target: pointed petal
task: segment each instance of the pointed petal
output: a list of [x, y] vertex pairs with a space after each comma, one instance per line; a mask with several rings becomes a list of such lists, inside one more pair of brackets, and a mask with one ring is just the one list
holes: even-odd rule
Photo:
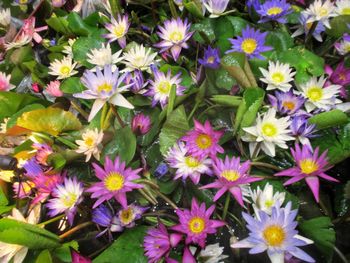
[[317, 202], [319, 202], [319, 181], [318, 177], [312, 176], [306, 177], [306, 182], [312, 191], [313, 194]]

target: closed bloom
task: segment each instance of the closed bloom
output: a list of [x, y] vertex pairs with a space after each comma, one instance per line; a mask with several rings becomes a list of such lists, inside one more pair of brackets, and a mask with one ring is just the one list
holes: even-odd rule
[[203, 66], [208, 68], [217, 69], [220, 67], [220, 62], [219, 49], [217, 48], [211, 48], [209, 45], [208, 48], [204, 50], [204, 55], [203, 59], [198, 59], [198, 62]]
[[275, 91], [275, 96], [269, 95], [268, 96], [271, 105], [276, 108], [278, 112], [282, 114], [291, 115], [298, 114], [301, 110], [304, 104], [305, 100], [304, 98], [298, 95], [295, 95], [291, 89], [290, 91], [286, 92], [281, 92]]
[[260, 211], [256, 218], [246, 213], [242, 213], [243, 217], [248, 224], [247, 227], [250, 232], [248, 237], [236, 243], [231, 244], [231, 248], [250, 248], [249, 253], [252, 254], [258, 254], [266, 251], [272, 263], [283, 263], [286, 254], [290, 254], [295, 257], [307, 262], [315, 262], [315, 260], [298, 247], [313, 243], [312, 241], [304, 237], [298, 235], [298, 231], [295, 229], [297, 225], [295, 218], [297, 215], [297, 210], [291, 210], [291, 202], [288, 202], [285, 208], [281, 208], [278, 206], [272, 208], [271, 216], [264, 211]]
[[[303, 12], [301, 12], [299, 19], [300, 26], [292, 35], [292, 37], [295, 37], [300, 35], [305, 34], [305, 38], [308, 35], [311, 28], [313, 24], [313, 22], [307, 22], [309, 17], [309, 15], [308, 15]], [[325, 28], [323, 24], [318, 22], [313, 32], [312, 31], [312, 35], [317, 41], [321, 42], [323, 41], [322, 38], [321, 33], [325, 31]]]
[[104, 104], [108, 102], [115, 105], [131, 109], [135, 107], [127, 101], [121, 93], [126, 90], [129, 86], [122, 85], [125, 78], [126, 74], [120, 76], [118, 69], [113, 72], [111, 65], [106, 65], [103, 72], [97, 68], [95, 73], [89, 70], [86, 71], [80, 81], [89, 89], [79, 93], [72, 95], [77, 98], [88, 99], [96, 99], [93, 105], [89, 116], [88, 121], [92, 120], [103, 106]]
[[214, 173], [217, 177], [217, 180], [214, 182], [204, 186], [200, 189], [215, 188], [219, 189], [215, 195], [213, 200], [216, 201], [226, 192], [229, 191], [240, 205], [243, 207], [244, 206], [241, 186], [253, 182], [262, 180], [264, 178], [254, 177], [250, 177], [247, 173], [250, 167], [250, 161], [247, 161], [240, 165], [240, 158], [233, 157], [230, 159], [227, 155], [224, 161], [220, 159], [216, 159], [213, 164], [213, 169]]
[[158, 70], [155, 66], [151, 66], [152, 71], [154, 75], [154, 80], [150, 80], [149, 82], [151, 86], [149, 90], [144, 94], [151, 97], [152, 97], [152, 105], [153, 107], [159, 102], [162, 108], [167, 104], [172, 86], [174, 85], [176, 90], [176, 95], [179, 96], [183, 95], [183, 92], [186, 88], [180, 85], [182, 80], [180, 76], [181, 76], [181, 72], [180, 72], [174, 76], [171, 75], [171, 71], [170, 68], [166, 74]]
[[125, 167], [125, 162], [122, 162], [119, 157], [116, 157], [114, 163], [106, 156], [104, 167], [104, 169], [95, 163], [92, 164], [95, 170], [96, 176], [101, 181], [94, 184], [86, 191], [92, 193], [91, 198], [98, 198], [93, 207], [94, 208], [101, 204], [101, 203], [114, 197], [125, 209], [127, 206], [127, 200], [126, 193], [131, 191], [134, 189], [138, 189], [143, 187], [142, 185], [134, 183], [132, 181], [140, 178], [138, 174], [142, 169], [138, 169], [134, 170]]
[[278, 89], [285, 92], [289, 91], [292, 86], [290, 83], [294, 80], [293, 76], [297, 73], [296, 72], [292, 72], [292, 69], [289, 64], [285, 64], [281, 63], [278, 61], [275, 63], [271, 61], [269, 61], [269, 65], [268, 70], [267, 70], [263, 68], [259, 68], [263, 75], [263, 78], [260, 78], [260, 80], [268, 85], [266, 89], [271, 90]]
[[100, 226], [105, 228], [104, 230], [100, 232], [97, 236], [98, 237], [102, 235], [107, 232], [108, 232], [110, 237], [111, 237], [111, 232], [121, 232], [123, 229], [117, 215], [113, 215], [109, 208], [102, 204], [97, 207], [97, 208], [93, 209], [92, 214], [92, 222], [93, 222]]
[[158, 263], [163, 257], [167, 258], [170, 252], [171, 248], [176, 247], [182, 239], [182, 235], [177, 233], [169, 234], [166, 227], [159, 221], [158, 227], [147, 230], [146, 236], [144, 238], [144, 242], [143, 247], [144, 245], [145, 254], [147, 257], [149, 263]]
[[305, 107], [308, 112], [310, 112], [316, 109], [326, 110], [325, 111], [329, 110], [336, 104], [342, 102], [336, 98], [339, 94], [341, 86], [337, 85], [332, 85], [324, 87], [327, 80], [323, 75], [318, 80], [317, 77], [313, 77], [306, 83], [300, 85], [299, 89], [302, 96], [307, 100], [305, 103]]
[[210, 219], [215, 209], [215, 204], [206, 209], [205, 203], [198, 204], [194, 197], [191, 204], [191, 210], [186, 209], [182, 210], [178, 209], [174, 212], [179, 216], [179, 224], [170, 228], [186, 235], [185, 243], [188, 244], [192, 243], [194, 244], [198, 244], [201, 248], [205, 248], [206, 239], [208, 234], [216, 234], [216, 229], [225, 225], [225, 222], [217, 220]]
[[217, 153], [223, 153], [224, 149], [219, 145], [219, 141], [222, 135], [223, 135], [223, 131], [215, 131], [208, 120], [203, 125], [196, 120], [194, 120], [194, 129], [186, 133], [186, 135], [182, 137], [182, 141], [186, 142], [186, 146], [188, 150], [188, 153], [195, 157], [201, 158], [208, 157], [215, 158]]
[[228, 258], [228, 256], [223, 254], [224, 250], [224, 247], [220, 247], [219, 243], [214, 243], [216, 244], [211, 244], [206, 246], [205, 249], [201, 250], [198, 256], [198, 258], [199, 262], [204, 263], [221, 263], [225, 262], [223, 260], [227, 258]]
[[146, 71], [150, 72], [150, 65], [154, 63], [155, 62], [155, 58], [157, 55], [157, 53], [152, 53], [152, 52], [151, 48], [146, 48], [142, 45], [136, 45], [128, 50], [127, 52], [124, 52], [123, 58], [123, 62], [125, 66], [126, 67], [124, 71], [126, 71], [130, 72], [135, 70]]
[[97, 128], [93, 129], [89, 129], [85, 131], [82, 135], [82, 140], [76, 140], [77, 145], [78, 143], [79, 148], [75, 151], [79, 153], [84, 153], [86, 156], [86, 160], [84, 161], [88, 162], [90, 160], [91, 156], [94, 156], [98, 161], [100, 158], [100, 153], [102, 148], [102, 144], [101, 144], [103, 137], [103, 131], [99, 132]]
[[268, 183], [264, 185], [264, 187], [262, 191], [259, 185], [256, 190], [251, 190], [250, 188], [250, 196], [252, 200], [255, 213], [257, 215], [258, 215], [260, 210], [270, 215], [272, 214], [272, 209], [273, 207], [280, 208], [280, 207], [283, 203], [285, 199], [285, 192], [282, 192], [274, 191], [273, 186]]
[[52, 0], [52, 6], [56, 8], [59, 8], [63, 6], [66, 2], [66, 0]]
[[62, 91], [60, 89], [60, 81], [56, 80], [54, 81], [50, 81], [50, 82], [46, 87], [45, 91], [50, 95], [54, 97], [60, 97], [64, 95]]
[[109, 39], [109, 43], [113, 42], [113, 41], [117, 40], [121, 48], [125, 48], [126, 44], [126, 39], [125, 35], [127, 34], [130, 24], [128, 21], [128, 15], [118, 15], [117, 20], [112, 16], [111, 19], [111, 23], [105, 25], [106, 29], [110, 32], [109, 33], [104, 35], [105, 38]]
[[317, 137], [316, 136], [316, 134], [314, 134], [316, 131], [316, 125], [314, 124], [310, 124], [309, 125], [308, 120], [305, 116], [301, 115], [302, 116], [297, 116], [293, 117], [290, 127], [291, 129], [291, 134], [296, 137], [296, 140], [300, 142], [300, 143], [304, 145], [309, 145], [311, 148], [311, 142], [310, 144], [309, 138]]
[[335, 4], [336, 4], [336, 7], [335, 12], [339, 15], [350, 15], [350, 2], [347, 0], [337, 0]]
[[138, 93], [143, 94], [144, 90], [142, 89], [148, 85], [148, 81], [145, 81], [142, 73], [140, 70], [136, 70], [132, 72], [128, 72], [125, 82], [127, 85], [130, 84], [130, 91], [131, 91], [136, 94]]
[[350, 35], [346, 34], [344, 34], [342, 40], [340, 42], [336, 42], [334, 45], [335, 48], [340, 55], [344, 55], [350, 52]]
[[255, 141], [254, 146], [256, 146], [256, 143], [261, 143], [261, 149], [268, 155], [274, 157], [275, 155], [275, 148], [276, 144], [279, 148], [287, 149], [286, 141], [294, 140], [294, 138], [290, 136], [290, 130], [288, 129], [290, 125], [290, 121], [289, 117], [280, 118], [276, 118], [276, 109], [272, 108], [262, 115], [258, 114], [256, 121], [256, 125], [251, 127], [243, 128], [244, 131], [250, 134], [255, 137]]
[[183, 142], [178, 142], [180, 143], [174, 145], [168, 152], [165, 157], [167, 162], [168, 162], [170, 167], [176, 169], [176, 174], [174, 178], [175, 180], [180, 178], [184, 181], [189, 177], [194, 184], [198, 184], [200, 180], [200, 176], [203, 174], [211, 174], [211, 171], [210, 167], [212, 162], [210, 158], [199, 158], [195, 157], [188, 153], [188, 150]]
[[149, 116], [142, 114], [144, 113], [139, 113], [133, 117], [131, 125], [132, 131], [136, 134], [144, 135], [148, 133], [148, 132], [151, 128], [151, 120]]
[[52, 62], [50, 64], [49, 68], [50, 70], [48, 74], [59, 77], [56, 79], [65, 79], [78, 73], [79, 72], [74, 70], [74, 69], [77, 63], [76, 62], [74, 63], [72, 62], [72, 58], [68, 56], [67, 56], [60, 60], [56, 59]]
[[130, 204], [127, 208], [122, 208], [118, 213], [118, 218], [122, 227], [131, 228], [135, 226], [135, 220], [137, 220], [141, 218], [143, 213], [149, 208], [142, 207], [134, 204]]
[[118, 68], [112, 64], [115, 64], [121, 61], [122, 59], [120, 56], [122, 52], [122, 50], [119, 51], [113, 54], [109, 43], [107, 44], [102, 44], [102, 47], [98, 49], [92, 49], [87, 55], [87, 61], [100, 69], [102, 69], [107, 65], [112, 65], [112, 71], [114, 71]]
[[204, 0], [203, 3], [205, 7], [210, 14], [210, 16], [208, 17], [214, 18], [218, 17], [224, 13], [226, 9], [229, 2], [229, 0]]
[[170, 49], [170, 51], [174, 60], [177, 61], [178, 58], [183, 47], [186, 49], [190, 46], [186, 43], [190, 38], [194, 32], [189, 32], [191, 24], [188, 23], [186, 18], [184, 22], [179, 18], [176, 19], [168, 20], [164, 22], [164, 26], [159, 26], [159, 30], [158, 35], [162, 40], [161, 42], [156, 44], [155, 47], [161, 48], [160, 53], [162, 53]]
[[319, 177], [332, 182], [338, 182], [338, 180], [324, 173], [332, 167], [327, 160], [327, 151], [323, 152], [319, 157], [319, 148], [317, 147], [313, 153], [311, 146], [304, 145], [300, 148], [299, 144], [295, 144], [295, 149], [291, 149], [292, 155], [297, 165], [297, 166], [280, 172], [275, 174], [277, 176], [288, 176], [293, 177], [286, 181], [283, 185], [289, 185], [301, 180], [304, 179], [310, 188], [317, 202], [319, 202]]
[[287, 3], [286, 0], [269, 0], [260, 5], [259, 3], [258, 9], [257, 7], [256, 11], [260, 16], [262, 18], [258, 21], [261, 22], [276, 21], [280, 23], [286, 23], [286, 15], [290, 14], [292, 12], [290, 4]]
[[7, 91], [11, 90], [15, 88], [15, 86], [10, 83], [11, 75], [6, 75], [5, 73], [1, 72], [0, 73], [0, 91]]
[[63, 184], [58, 184], [54, 190], [53, 189], [52, 195], [54, 198], [49, 200], [47, 206], [51, 210], [48, 214], [52, 217], [56, 215], [64, 212], [68, 219], [69, 224], [72, 225], [73, 223], [74, 217], [77, 211], [77, 206], [82, 202], [83, 198], [82, 194], [84, 190], [83, 184], [76, 179], [76, 177], [71, 178], [65, 178]]
[[265, 59], [260, 53], [265, 52], [273, 49], [271, 48], [273, 47], [265, 46], [265, 40], [267, 33], [263, 33], [258, 30], [254, 30], [254, 28], [250, 28], [248, 25], [246, 28], [242, 30], [242, 36], [239, 36], [235, 39], [229, 39], [232, 45], [232, 49], [227, 51], [226, 52], [226, 53], [235, 52], [244, 52], [250, 60], [252, 58]]
[[36, 151], [35, 156], [36, 161], [40, 164], [43, 165], [48, 165], [47, 160], [49, 156], [49, 155], [53, 153], [53, 150], [50, 145], [46, 144], [34, 143], [32, 146], [32, 148]]
[[9, 8], [5, 8], [7, 9], [0, 9], [0, 26], [6, 28], [10, 25], [11, 21], [11, 12]]
[[303, 13], [309, 16], [307, 22], [308, 23], [318, 21], [328, 28], [332, 28], [331, 27], [329, 23], [329, 19], [332, 17], [337, 16], [335, 12], [335, 7], [333, 3], [329, 0], [324, 1], [320, 0], [315, 0], [311, 5], [310, 3], [309, 8], [302, 12], [305, 12]]
[[350, 68], [346, 68], [345, 65], [344, 60], [337, 65], [337, 66], [335, 70], [334, 70], [328, 65], [325, 66], [325, 71], [328, 76], [329, 76], [328, 80], [325, 85], [328, 86], [334, 84], [339, 85], [341, 86], [340, 95], [343, 98], [347, 98], [347, 92], [346, 88], [350, 83]]

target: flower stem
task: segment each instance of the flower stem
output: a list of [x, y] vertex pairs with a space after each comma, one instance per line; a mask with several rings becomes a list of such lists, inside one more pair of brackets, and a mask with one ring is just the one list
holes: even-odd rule
[[171, 206], [175, 209], [178, 209], [177, 205], [174, 203], [166, 196], [159, 191], [157, 190], [156, 192], [159, 197], [160, 197], [165, 201]]
[[90, 222], [85, 222], [76, 226], [59, 236], [60, 239], [63, 239], [73, 234], [79, 230], [91, 225], [92, 225], [92, 222], [88, 221]]
[[227, 192], [225, 202], [222, 216], [222, 220], [225, 220], [228, 210], [230, 202], [230, 192]]
[[118, 112], [115, 107], [111, 104], [110, 105], [110, 106], [119, 123], [122, 128], [124, 128], [126, 125], [122, 119], [121, 118]]
[[260, 162], [251, 162], [251, 165], [254, 166], [268, 168], [278, 171], [280, 171], [282, 170], [278, 167], [274, 165], [266, 163]]
[[48, 220], [38, 224], [38, 226], [44, 226], [51, 223], [55, 222], [61, 219], [66, 215], [64, 214], [57, 216]]

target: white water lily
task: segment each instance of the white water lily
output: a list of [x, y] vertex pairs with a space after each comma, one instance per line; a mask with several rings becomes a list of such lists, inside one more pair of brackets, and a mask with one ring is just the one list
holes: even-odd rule
[[92, 49], [87, 55], [87, 61], [92, 64], [96, 66], [96, 67], [90, 70], [95, 71], [97, 67], [101, 69], [106, 65], [112, 65], [112, 71], [116, 70], [116, 65], [113, 65], [121, 61], [122, 59], [120, 56], [122, 52], [122, 49], [117, 52], [113, 54], [111, 49], [110, 44], [102, 44], [102, 47], [98, 49]]
[[152, 53], [152, 51], [150, 48], [146, 48], [142, 45], [136, 45], [126, 52], [124, 52], [123, 61], [126, 67], [123, 71], [131, 72], [137, 69], [142, 71], [146, 71], [150, 72], [150, 65], [154, 63], [157, 55], [157, 53]]
[[332, 108], [336, 104], [341, 103], [341, 100], [336, 98], [339, 94], [341, 86], [337, 85], [332, 85], [325, 87], [326, 78], [323, 76], [318, 79], [316, 77], [312, 77], [307, 83], [300, 85], [299, 89], [300, 93], [303, 97], [307, 99], [305, 103], [305, 107], [308, 112], [310, 112], [316, 109], [328, 110]]
[[224, 13], [226, 9], [229, 2], [229, 0], [204, 0], [203, 3], [203, 4], [207, 10], [210, 14], [209, 18], [214, 18], [218, 17]]
[[307, 21], [307, 23], [311, 23], [317, 21], [322, 22], [325, 27], [330, 28], [331, 28], [329, 21], [330, 18], [338, 15], [335, 12], [335, 7], [333, 3], [329, 0], [324, 1], [320, 0], [316, 0], [303, 12], [308, 15], [309, 15], [309, 17]]
[[225, 258], [228, 258], [228, 256], [223, 254], [224, 250], [224, 247], [220, 247], [219, 243], [215, 243], [215, 244], [208, 245], [204, 248], [206, 249], [201, 250], [197, 258], [199, 263], [222, 263]]
[[78, 71], [74, 70], [74, 69], [77, 64], [77, 62], [75, 62], [73, 63], [72, 59], [70, 56], [66, 56], [61, 60], [56, 59], [52, 62], [50, 63], [49, 70], [50, 68], [49, 74], [52, 75], [57, 76], [57, 79], [64, 79], [74, 75], [78, 73]]
[[[0, 242], [0, 262], [10, 262], [12, 258], [13, 259], [13, 263], [22, 263], [25, 258], [27, 254], [28, 250], [28, 248], [24, 246], [15, 244], [11, 244], [2, 242]], [[8, 218], [27, 223], [32, 224], [37, 224], [39, 221], [40, 215], [41, 205], [39, 204], [32, 209], [27, 218], [24, 217], [18, 209], [14, 208], [13, 207], [12, 213]]]
[[4, 27], [5, 28], [9, 26], [11, 22], [11, 13], [9, 8], [5, 8], [7, 9], [0, 9], [0, 26]]
[[[276, 118], [276, 111], [274, 108], [270, 108], [267, 112], [263, 114], [259, 114], [257, 117], [255, 126], [248, 127], [243, 129], [244, 131], [252, 136], [252, 140], [247, 140], [246, 137], [241, 139], [251, 142], [254, 147], [249, 147], [255, 151], [255, 147], [259, 147], [257, 151], [257, 154], [260, 148], [268, 155], [274, 157], [275, 155], [275, 147], [276, 145], [281, 148], [286, 149], [288, 148], [286, 141], [294, 140], [294, 138], [289, 135], [290, 131], [289, 127], [291, 123], [289, 117], [280, 118]], [[260, 145], [257, 144], [260, 143]]]
[[294, 80], [293, 76], [297, 73], [296, 72], [292, 72], [292, 69], [291, 69], [289, 64], [285, 64], [281, 63], [278, 61], [275, 63], [271, 61], [269, 61], [269, 65], [267, 70], [263, 68], [259, 68], [263, 75], [263, 78], [260, 78], [260, 80], [268, 85], [266, 89], [271, 90], [278, 89], [285, 92], [289, 91], [292, 86], [290, 83]]
[[97, 128], [93, 129], [89, 129], [85, 131], [82, 135], [82, 140], [78, 140], [74, 141], [79, 145], [79, 148], [75, 151], [79, 153], [84, 153], [86, 156], [86, 160], [84, 161], [88, 162], [90, 160], [91, 156], [94, 156], [98, 161], [100, 158], [100, 154], [102, 147], [101, 143], [103, 138], [103, 131], [99, 132]]
[[72, 39], [69, 39], [68, 41], [68, 45], [67, 45], [63, 47], [63, 51], [62, 52], [68, 56], [71, 57], [73, 57], [73, 52], [72, 47], [75, 42], [78, 39], [76, 38]]
[[336, 7], [335, 12], [339, 15], [350, 15], [350, 1], [348, 0], [337, 0], [336, 3]]

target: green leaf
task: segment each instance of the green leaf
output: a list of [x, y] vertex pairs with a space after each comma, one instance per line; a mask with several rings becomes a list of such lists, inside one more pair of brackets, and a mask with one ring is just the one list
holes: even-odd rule
[[203, 18], [203, 16], [201, 6], [200, 7], [198, 3], [197, 5], [195, 1], [189, 1], [191, 2], [184, 3], [184, 6], [189, 12], [190, 13], [194, 16], [198, 18]]
[[71, 77], [69, 78], [64, 80], [61, 84], [60, 88], [62, 92], [70, 94], [79, 93], [85, 90], [84, 85], [81, 83], [80, 78], [76, 77]]
[[25, 106], [25, 107], [17, 112], [18, 113], [13, 114], [7, 123], [7, 128], [11, 128], [12, 127], [17, 124], [16, 123], [18, 118], [19, 117], [25, 112], [27, 112], [38, 109], [41, 109], [46, 108], [43, 105], [39, 104], [32, 104]]
[[337, 126], [340, 125], [346, 124], [348, 122], [348, 118], [346, 114], [340, 110], [336, 109], [328, 112], [326, 112], [320, 113], [308, 119], [309, 124], [316, 124], [317, 129], [319, 130]]
[[327, 27], [326, 31], [327, 35], [329, 35], [337, 38], [342, 37], [344, 33], [350, 33], [350, 30], [347, 25], [350, 24], [350, 15], [342, 15], [333, 18], [330, 23], [331, 27], [329, 30]]
[[52, 255], [57, 258], [63, 262], [68, 262], [66, 263], [72, 262], [71, 256], [70, 247], [75, 248], [73, 249], [78, 250], [79, 246], [77, 241], [73, 240], [72, 241], [62, 244], [63, 245], [59, 247], [52, 251]]
[[49, 250], [46, 249], [42, 251], [37, 258], [35, 262], [36, 263], [52, 263], [52, 258]]
[[233, 86], [237, 83], [235, 79], [229, 75], [228, 71], [222, 68], [221, 68], [214, 71], [215, 73], [215, 84], [218, 88], [223, 89], [229, 91], [231, 90]]
[[167, 73], [169, 69], [170, 70], [172, 75], [177, 75], [180, 71], [181, 73], [180, 77], [182, 78], [181, 85], [186, 87], [190, 87], [193, 83], [192, 79], [189, 74], [187, 70], [179, 66], [174, 66], [167, 64], [163, 65], [162, 65], [159, 70], [162, 72]]
[[99, 49], [105, 41], [102, 37], [98, 35], [95, 35], [91, 37], [81, 37], [76, 40], [73, 45], [72, 48], [74, 60], [78, 61], [81, 64], [89, 68], [93, 67], [92, 66], [88, 61], [87, 63], [87, 54], [93, 49]]
[[134, 134], [129, 126], [125, 126], [125, 127], [120, 129], [116, 131], [116, 134], [112, 141], [105, 146], [102, 153], [102, 157], [101, 160], [104, 160], [105, 156], [109, 156], [113, 161], [117, 155], [120, 156], [121, 160], [125, 161], [128, 164], [133, 158], [135, 154], [136, 150], [136, 138]]
[[42, 132], [50, 134], [56, 136], [62, 132], [66, 131], [79, 130], [82, 126], [80, 122], [71, 112], [65, 111], [59, 108], [47, 108], [45, 109], [39, 109], [28, 112], [23, 113], [22, 116], [18, 118], [17, 123], [18, 126], [31, 130], [31, 131]]
[[234, 35], [230, 37], [240, 35], [243, 29], [246, 28], [249, 23], [248, 21], [240, 17], [232, 16], [226, 16], [226, 17], [230, 22], [232, 25], [234, 29]]
[[3, 191], [2, 187], [0, 187], [0, 206], [7, 206], [8, 204], [9, 203], [7, 198], [4, 192]]
[[144, 255], [143, 244], [144, 237], [148, 228], [149, 227], [143, 226], [138, 226], [131, 229], [126, 230], [119, 238], [112, 243], [112, 245], [105, 250], [97, 257], [93, 261], [93, 263], [111, 263], [109, 262], [118, 263], [132, 262], [135, 263], [147, 263], [148, 261], [146, 256]]
[[[194, 31], [193, 39], [196, 41], [201, 43], [202, 44], [209, 42], [208, 45], [211, 41], [212, 43], [215, 39], [215, 36], [213, 27], [210, 18], [205, 18], [198, 23], [192, 24], [191, 29], [191, 31]], [[204, 38], [203, 40], [203, 36], [204, 34]]]
[[70, 12], [67, 18], [68, 23], [68, 27], [71, 31], [79, 36], [87, 36], [91, 34], [93, 32], [94, 28], [85, 23], [82, 19], [78, 14], [77, 12]]
[[58, 170], [62, 169], [65, 165], [66, 164], [66, 160], [62, 154], [58, 153], [54, 153], [49, 155], [47, 160], [49, 165], [50, 166], [54, 168], [54, 170]]
[[252, 86], [252, 85], [248, 77], [245, 72], [245, 67], [246, 63], [248, 63], [246, 58], [244, 54], [242, 53], [236, 52], [232, 52], [232, 53], [225, 55], [221, 60], [221, 64], [224, 69], [228, 71], [229, 75], [233, 77], [240, 85], [246, 88]]
[[336, 237], [334, 229], [332, 227], [331, 219], [328, 217], [318, 217], [309, 220], [303, 221], [299, 224], [299, 227], [304, 236], [314, 241], [317, 248], [324, 254], [329, 258], [331, 258]]
[[272, 49], [279, 52], [281, 51], [284, 51], [294, 46], [294, 39], [291, 37], [289, 33], [281, 30], [277, 30], [279, 31], [272, 31], [267, 35], [265, 45], [267, 46], [271, 46], [275, 49]]
[[234, 29], [228, 18], [224, 16], [220, 17], [212, 20], [215, 36], [217, 40], [217, 45], [219, 48], [222, 55], [228, 50], [230, 49], [231, 45], [229, 38], [232, 38], [234, 35]]
[[182, 137], [190, 128], [187, 119], [186, 113], [183, 105], [181, 105], [171, 113], [164, 124], [163, 128], [161, 130], [159, 137], [160, 150], [163, 155], [168, 151], [168, 149], [174, 145], [178, 139]]
[[11, 55], [10, 59], [12, 63], [16, 64], [14, 65], [19, 65], [23, 63], [24, 62], [32, 60], [34, 58], [34, 54], [32, 48], [32, 47], [27, 45], [15, 50]]
[[169, 95], [168, 105], [167, 110], [167, 118], [170, 115], [173, 110], [176, 96], [176, 85], [172, 85]]
[[31, 249], [38, 249], [55, 248], [60, 246], [60, 240], [58, 236], [38, 226], [30, 224], [7, 218], [2, 218], [0, 221], [0, 241], [6, 243], [22, 245], [27, 247]]
[[214, 102], [219, 105], [231, 107], [238, 107], [240, 104], [242, 100], [242, 97], [237, 96], [225, 95], [215, 95], [210, 99]]

